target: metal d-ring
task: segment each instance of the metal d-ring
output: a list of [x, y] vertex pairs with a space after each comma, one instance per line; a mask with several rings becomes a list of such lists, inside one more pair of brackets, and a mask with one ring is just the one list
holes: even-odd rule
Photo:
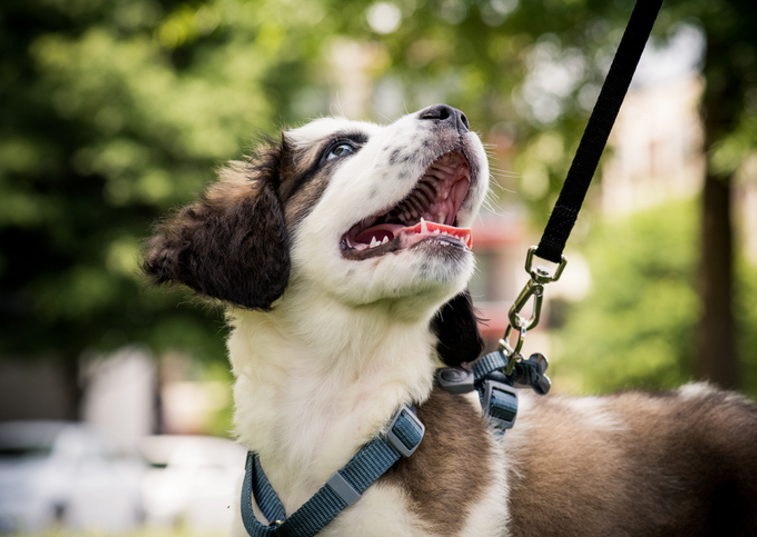
[[561, 255], [561, 259], [553, 274], [546, 268], [540, 265], [533, 269], [533, 262], [538, 246], [531, 246], [528, 251], [525, 266], [526, 271], [536, 283], [545, 284], [558, 281], [562, 274], [567, 264], [567, 258], [563, 255]]

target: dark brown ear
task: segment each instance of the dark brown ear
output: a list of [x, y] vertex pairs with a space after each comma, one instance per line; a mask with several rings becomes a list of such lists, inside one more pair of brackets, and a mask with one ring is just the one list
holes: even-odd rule
[[439, 357], [445, 365], [454, 367], [466, 362], [470, 362], [478, 358], [485, 346], [477, 324], [478, 318], [474, 310], [469, 290], [467, 289], [443, 305], [432, 321], [431, 326], [438, 339], [436, 349]]
[[276, 192], [281, 149], [269, 148], [263, 154], [263, 158], [246, 163], [237, 162], [222, 172], [220, 180], [209, 187], [198, 202], [186, 207], [159, 226], [157, 234], [146, 242], [143, 271], [157, 284], [172, 282], [182, 283], [201, 294], [248, 308], [270, 310], [273, 302], [283, 293], [288, 283], [290, 267], [289, 239], [285, 224], [283, 208]]

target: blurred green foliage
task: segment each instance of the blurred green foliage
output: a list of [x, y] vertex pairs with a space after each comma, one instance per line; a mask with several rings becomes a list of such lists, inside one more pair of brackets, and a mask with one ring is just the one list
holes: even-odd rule
[[[632, 0], [399, 0], [392, 2], [317, 0], [7, 0], [0, 5], [0, 357], [42, 355], [62, 357], [74, 365], [84, 349], [108, 350], [139, 340], [159, 352], [178, 347], [200, 358], [222, 358], [224, 328], [220, 312], [197, 306], [189, 294], [159, 292], [146, 288], [137, 270], [141, 242], [161, 215], [192, 198], [213, 176], [213, 170], [253, 146], [259, 134], [274, 133], [281, 126], [340, 111], [335, 68], [363, 71], [373, 88], [366, 117], [382, 120], [386, 109], [379, 97], [394, 96], [393, 115], [443, 101], [465, 110], [473, 126], [490, 139], [502, 204], [518, 198], [529, 206], [535, 223], [544, 223], [568, 166], [588, 113], [633, 4]], [[645, 383], [648, 371], [662, 372], [665, 385], [687, 373], [691, 325], [698, 306], [691, 278], [696, 238], [682, 228], [683, 238], [657, 251], [639, 271], [659, 272], [657, 283], [642, 282], [626, 263], [618, 267], [617, 281], [595, 300], [617, 319], [586, 318], [586, 324], [620, 323], [635, 309], [644, 314], [633, 339], [652, 334], [645, 347], [634, 346], [641, 358], [627, 361], [626, 374]], [[684, 21], [703, 28], [709, 39], [725, 47], [729, 69], [710, 69], [714, 81], [739, 77], [740, 89], [732, 98], [734, 126], [719, 138], [711, 165], [724, 170], [738, 169], [757, 138], [754, 127], [757, 62], [754, 25], [757, 19], [753, 0], [670, 0], [662, 13], [653, 38], [661, 43]], [[612, 247], [614, 240], [598, 238], [593, 260], [611, 269], [621, 253], [610, 255], [598, 246]], [[387, 33], [369, 19], [380, 9], [402, 22]], [[359, 67], [343, 52], [345, 43], [359, 43], [369, 61]], [[624, 251], [639, 249], [637, 260], [645, 259], [649, 245], [629, 235]], [[615, 374], [596, 375], [596, 389], [621, 382]], [[548, 77], [537, 84], [532, 76], [541, 67]], [[602, 369], [587, 355], [581, 367]], [[669, 363], [659, 357], [668, 348], [676, 359]], [[630, 349], [630, 341], [607, 339]], [[676, 262], [667, 267], [663, 254]]]
[[696, 289], [696, 238], [697, 216], [694, 204], [690, 202], [648, 210], [620, 220], [594, 226], [584, 241], [584, 253], [592, 272], [593, 287], [588, 297], [565, 313], [566, 324], [558, 331], [560, 360], [555, 363], [555, 374], [572, 380], [569, 384], [595, 392], [611, 391], [633, 386], [652, 388], [671, 388], [691, 379], [695, 340], [695, 328], [700, 316], [701, 305]]
[[[562, 312], [565, 322], [555, 334], [556, 354], [560, 358], [554, 363], [553, 372], [564, 390], [603, 393], [635, 387], [650, 389], [670, 389], [695, 379], [696, 342], [700, 335], [697, 330], [702, 308], [697, 270], [699, 217], [694, 199], [660, 206], [624, 218], [596, 224], [582, 241], [582, 252], [591, 268], [593, 285], [590, 294], [578, 304], [566, 304]], [[737, 279], [738, 294], [736, 317], [740, 327], [737, 340], [741, 357], [742, 389], [757, 396], [757, 312], [754, 307], [757, 302], [757, 268], [741, 259]]]
[[[213, 169], [251, 143], [257, 131], [271, 131], [282, 114], [281, 95], [271, 89], [280, 81], [273, 73], [288, 61], [290, 91], [304, 83], [300, 73], [316, 51], [308, 34], [313, 22], [305, 8], [292, 11], [288, 28], [264, 22], [275, 19], [280, 3], [217, 2], [210, 5], [142, 0], [112, 2], [92, 0], [5, 2], [0, 13], [1, 78], [0, 87], [0, 242], [0, 294], [3, 352], [60, 354], [74, 361], [84, 348], [110, 349], [132, 341], [144, 341], [157, 350], [180, 345], [200, 358], [223, 356], [220, 316], [208, 324], [206, 312], [186, 304], [187, 296], [146, 291], [137, 268], [142, 239], [148, 235], [152, 223], [169, 209], [190, 199], [212, 177]], [[282, 40], [287, 30], [295, 31], [299, 40]]]

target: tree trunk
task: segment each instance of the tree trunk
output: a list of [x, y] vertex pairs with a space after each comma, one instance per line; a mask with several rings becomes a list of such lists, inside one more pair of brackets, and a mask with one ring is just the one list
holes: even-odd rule
[[[735, 328], [733, 308], [733, 234], [731, 208], [731, 182], [733, 171], [716, 170], [709, 164], [703, 187], [701, 239], [701, 289], [704, 309], [699, 330], [700, 342], [698, 359], [693, 369], [698, 378], [711, 381], [722, 388], [738, 388], [738, 359], [735, 341]], [[731, 36], [709, 31], [704, 72], [706, 83], [702, 105], [705, 147], [705, 153], [709, 160], [714, 150], [735, 128], [742, 108], [744, 95], [743, 78], [733, 60]]]
[[733, 288], [733, 235], [731, 217], [731, 177], [717, 177], [707, 173], [703, 190], [702, 217], [701, 286], [704, 309], [699, 332], [701, 339], [695, 372], [700, 379], [708, 380], [724, 388], [733, 389], [738, 387], [738, 358], [735, 346], [734, 321], [732, 304]]

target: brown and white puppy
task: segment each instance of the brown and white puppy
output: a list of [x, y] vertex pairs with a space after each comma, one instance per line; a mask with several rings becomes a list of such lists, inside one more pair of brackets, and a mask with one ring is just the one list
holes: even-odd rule
[[[450, 366], [476, 359], [482, 347], [466, 286], [474, 267], [467, 231], [487, 192], [488, 168], [484, 149], [462, 113], [442, 104], [406, 116], [387, 126], [325, 118], [284, 133], [280, 141], [266, 145], [249, 161], [232, 163], [198, 201], [167, 220], [146, 246], [144, 269], [157, 283], [178, 282], [226, 304], [232, 331], [227, 344], [234, 374], [235, 422], [239, 442], [258, 453], [265, 472], [290, 515], [306, 501], [367, 442], [380, 433], [400, 404], [416, 403], [427, 433], [414, 456], [400, 461], [322, 531], [322, 535], [484, 536], [495, 535], [757, 535], [757, 409], [741, 398], [694, 384], [667, 396], [624, 395], [577, 399], [523, 395], [517, 423], [500, 444], [486, 427], [475, 399], [443, 392], [432, 385], [437, 356]], [[245, 533], [239, 520], [235, 532]]]

